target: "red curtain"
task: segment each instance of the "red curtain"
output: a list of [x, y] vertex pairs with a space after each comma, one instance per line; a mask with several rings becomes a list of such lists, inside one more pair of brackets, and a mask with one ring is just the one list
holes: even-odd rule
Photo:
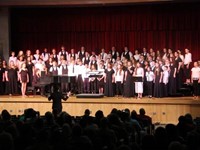
[[200, 55], [200, 5], [194, 4], [158, 4], [154, 5], [150, 4], [150, 5], [117, 6], [103, 7], [77, 7], [71, 8], [67, 7], [53, 8], [15, 8], [11, 9], [11, 48], [16, 51], [30, 49], [34, 52], [37, 48], [41, 49], [46, 48], [50, 49], [55, 48], [59, 50], [61, 45], [65, 46], [67, 50], [74, 48], [78, 51], [82, 45], [85, 47], [87, 51], [94, 51], [99, 52], [100, 48], [105, 48], [108, 52], [114, 45], [118, 51], [122, 51], [123, 47], [128, 46], [131, 51], [145, 47], [148, 49], [152, 48], [155, 50], [160, 50], [165, 47], [175, 50], [179, 49], [184, 50], [184, 48], [189, 48], [193, 54], [193, 60], [198, 60]]

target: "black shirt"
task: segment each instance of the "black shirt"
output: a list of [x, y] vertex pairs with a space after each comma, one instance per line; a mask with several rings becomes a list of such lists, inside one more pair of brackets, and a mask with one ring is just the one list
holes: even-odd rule
[[53, 93], [52, 93], [48, 99], [49, 101], [52, 100], [53, 100], [52, 110], [53, 109], [58, 109], [56, 110], [61, 111], [62, 109], [62, 101], [61, 103], [62, 99], [66, 101], [68, 98], [68, 96], [64, 97], [62, 93], [60, 92], [55, 92]]

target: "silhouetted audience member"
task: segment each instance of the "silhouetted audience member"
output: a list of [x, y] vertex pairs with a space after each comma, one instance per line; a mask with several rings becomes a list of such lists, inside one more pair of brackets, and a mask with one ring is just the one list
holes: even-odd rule
[[8, 134], [10, 133], [3, 132], [1, 133], [0, 134], [0, 150], [14, 150], [14, 143], [12, 135]]
[[178, 133], [181, 137], [185, 138], [187, 134], [186, 124], [186, 120], [185, 116], [181, 116], [178, 118], [178, 122], [177, 127]]
[[138, 117], [138, 115], [136, 111], [134, 110], [132, 110], [131, 114], [131, 118], [135, 120], [139, 120]]
[[186, 139], [187, 149], [190, 150], [199, 150], [200, 148], [200, 131], [198, 127], [197, 129], [192, 131], [188, 133]]
[[146, 115], [145, 109], [143, 108], [142, 107], [139, 111], [138, 119], [141, 124], [141, 125], [143, 128], [148, 127], [152, 125], [152, 118]]
[[116, 114], [118, 110], [115, 108], [114, 107], [111, 111], [111, 114]]
[[155, 137], [152, 135], [145, 135], [142, 140], [142, 142], [141, 146], [142, 150], [156, 150], [157, 149], [157, 145]]
[[184, 143], [184, 139], [183, 138], [179, 136], [177, 126], [176, 126], [173, 124], [167, 124], [165, 128], [166, 130], [169, 142], [170, 143], [173, 141], [177, 141], [181, 143]]
[[57, 119], [57, 124], [60, 126], [62, 126], [66, 123], [70, 125], [72, 125], [72, 116], [66, 112], [62, 112]]
[[10, 113], [6, 110], [3, 110], [1, 113], [2, 120], [6, 122], [9, 121], [10, 121], [11, 117]]
[[130, 114], [130, 110], [129, 109], [125, 109], [125, 111], [128, 115], [128, 123], [129, 121], [132, 127], [133, 125], [133, 127], [138, 134], [142, 129], [142, 128], [137, 119], [137, 115], [136, 111], [133, 110]]
[[84, 113], [84, 116], [90, 116], [91, 112], [89, 109], [86, 109]]
[[99, 110], [95, 113], [95, 117], [94, 120], [95, 118], [94, 122], [100, 127], [101, 118], [102, 120], [104, 117], [103, 111]]
[[169, 143], [167, 133], [164, 127], [158, 127], [155, 131], [154, 135], [157, 142], [157, 148], [161, 150], [167, 150], [168, 149], [168, 145]]
[[[44, 121], [45, 127], [50, 128], [56, 125], [56, 122], [54, 121], [56, 121], [52, 113], [50, 112], [46, 112], [44, 118], [45, 116], [44, 120], [45, 119]], [[56, 119], [57, 119], [57, 118], [56, 117]]]
[[185, 150], [184, 146], [180, 143], [176, 141], [172, 142], [171, 142], [169, 146], [168, 150]]
[[31, 108], [24, 110], [24, 114], [18, 117], [12, 115], [6, 110], [1, 111], [0, 126], [0, 150], [73, 150], [199, 150], [200, 146], [200, 127], [194, 123], [192, 116], [188, 114], [179, 117], [179, 123], [176, 125], [172, 124], [168, 124], [164, 127], [161, 126], [156, 128], [154, 132], [150, 133], [143, 129], [138, 129], [139, 123], [136, 122], [143, 118], [149, 118], [144, 116], [145, 114], [144, 110], [140, 111], [142, 115], [137, 115], [137, 112], [133, 110], [130, 114], [130, 109], [119, 110], [115, 108], [111, 112], [107, 117], [104, 116], [104, 112], [100, 110], [96, 112], [94, 118], [90, 113], [89, 109], [86, 110], [80, 120], [72, 116], [66, 112], [61, 112], [58, 116], [57, 111], [55, 114], [51, 112], [46, 112], [44, 116], [40, 116], [40, 113]]

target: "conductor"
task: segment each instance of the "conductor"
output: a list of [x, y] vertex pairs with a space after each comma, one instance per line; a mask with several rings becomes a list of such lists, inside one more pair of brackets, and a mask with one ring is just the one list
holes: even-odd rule
[[70, 93], [69, 93], [65, 96], [60, 92], [58, 86], [55, 85], [53, 89], [53, 92], [48, 98], [49, 101], [53, 100], [52, 109], [52, 110], [57, 112], [57, 114], [60, 114], [62, 111], [62, 100], [66, 100], [65, 101], [69, 98]]

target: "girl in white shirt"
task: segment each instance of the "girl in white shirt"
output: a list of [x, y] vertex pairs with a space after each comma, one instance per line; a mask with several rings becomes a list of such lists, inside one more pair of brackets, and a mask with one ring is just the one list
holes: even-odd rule
[[191, 77], [191, 81], [193, 84], [194, 94], [194, 98], [198, 98], [198, 94], [199, 96], [198, 92], [199, 88], [198, 90], [198, 83], [200, 83], [200, 69], [197, 62], [194, 62], [194, 66], [191, 70], [191, 74], [192, 72]]
[[[143, 82], [139, 81], [137, 82], [135, 82], [135, 93], [139, 94], [138, 95], [138, 98], [142, 98], [143, 88]], [[142, 77], [143, 80], [144, 76], [144, 69], [142, 68], [140, 63], [138, 61], [136, 68], [135, 69], [134, 76], [138, 77]]]
[[15, 66], [17, 65], [17, 57], [15, 56], [15, 52], [11, 52], [11, 56], [9, 58], [9, 65], [11, 61], [13, 61]]
[[192, 61], [192, 55], [189, 50], [190, 49], [185, 49], [185, 53], [184, 64], [184, 69], [186, 81], [186, 83], [190, 83], [190, 64]]
[[19, 60], [17, 60], [17, 66], [19, 70], [21, 69], [22, 65], [25, 61], [24, 62], [24, 57], [23, 56], [19, 56]]
[[117, 69], [115, 73], [115, 77], [116, 89], [116, 94], [117, 96], [122, 95], [123, 95], [123, 87], [124, 75], [124, 71], [121, 69], [123, 68], [122, 64], [118, 64]]
[[35, 62], [38, 62], [40, 57], [40, 51], [41, 50], [37, 49], [35, 54], [34, 55]]

